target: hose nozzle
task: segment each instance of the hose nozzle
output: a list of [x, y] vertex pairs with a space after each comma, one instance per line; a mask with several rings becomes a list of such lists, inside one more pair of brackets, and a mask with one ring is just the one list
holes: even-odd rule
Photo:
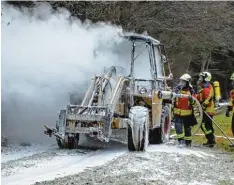
[[188, 97], [188, 95], [182, 94], [177, 94], [173, 92], [169, 91], [158, 91], [158, 99], [172, 99], [180, 97]]

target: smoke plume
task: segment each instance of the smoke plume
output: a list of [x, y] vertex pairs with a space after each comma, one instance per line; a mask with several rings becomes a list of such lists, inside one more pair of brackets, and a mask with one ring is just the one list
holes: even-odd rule
[[117, 48], [123, 48], [123, 39], [117, 35], [122, 32], [122, 28], [106, 23], [100, 23], [92, 24], [89, 20], [83, 23], [77, 18], [71, 18], [68, 10], [64, 9], [53, 10], [49, 4], [43, 3], [39, 3], [33, 9], [23, 8], [20, 9], [6, 4], [2, 5], [2, 56], [2, 134], [11, 137], [20, 141], [35, 142], [40, 142], [50, 140], [44, 135], [42, 125], [45, 124], [55, 126], [58, 110], [65, 107], [70, 100], [69, 98], [71, 93], [77, 93], [82, 98], [92, 75], [103, 72], [103, 67], [119, 64], [124, 59], [130, 60], [130, 46], [125, 55], [119, 56]]

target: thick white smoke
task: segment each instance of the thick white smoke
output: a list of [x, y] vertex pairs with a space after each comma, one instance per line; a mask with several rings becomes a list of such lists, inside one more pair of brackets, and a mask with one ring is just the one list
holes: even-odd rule
[[[130, 56], [130, 47], [124, 56], [120, 57], [117, 52], [116, 48], [121, 48], [123, 44], [123, 40], [117, 35], [123, 30], [119, 27], [104, 23], [93, 24], [90, 22], [81, 23], [79, 19], [74, 18], [70, 19], [70, 14], [67, 10], [63, 9], [53, 12], [50, 5], [44, 3], [40, 4], [32, 11], [26, 8], [20, 9], [7, 5], [3, 5], [2, 40], [2, 131], [3, 135], [7, 135], [21, 141], [41, 142], [48, 139], [43, 133], [42, 124], [55, 125], [58, 110], [66, 106], [69, 101], [69, 94], [73, 92], [78, 92], [82, 96], [87, 87], [85, 84], [89, 82], [92, 75], [103, 71], [103, 67], [117, 64], [125, 58], [129, 64]], [[5, 23], [10, 21], [10, 26]]]

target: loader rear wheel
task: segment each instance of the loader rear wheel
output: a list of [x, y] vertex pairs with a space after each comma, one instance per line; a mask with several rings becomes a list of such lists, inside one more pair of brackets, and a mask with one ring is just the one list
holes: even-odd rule
[[162, 123], [161, 128], [161, 142], [164, 143], [169, 141], [170, 133], [170, 121], [169, 116], [167, 116], [164, 121], [164, 123]]
[[148, 143], [148, 138], [149, 120], [149, 116], [148, 109], [144, 107], [139, 106], [135, 106], [131, 108], [130, 111], [129, 118], [130, 116], [130, 122], [128, 126], [128, 147], [129, 151], [145, 151], [147, 147]]
[[152, 144], [158, 144], [162, 143], [162, 131], [161, 127], [155, 127], [157, 128], [150, 129], [149, 134], [149, 143]]
[[159, 144], [169, 141], [170, 131], [170, 114], [168, 115], [167, 116], [162, 118], [161, 121], [162, 121], [160, 126], [158, 126], [154, 128], [150, 129], [149, 136], [149, 143], [152, 144]]

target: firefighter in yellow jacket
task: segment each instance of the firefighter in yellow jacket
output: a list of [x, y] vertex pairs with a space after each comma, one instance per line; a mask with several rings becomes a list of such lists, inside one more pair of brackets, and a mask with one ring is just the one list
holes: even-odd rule
[[195, 101], [192, 97], [192, 96], [194, 92], [190, 83], [191, 81], [191, 76], [187, 74], [185, 74], [180, 77], [180, 82], [176, 87], [175, 89], [176, 93], [189, 95], [189, 98], [182, 97], [180, 98], [176, 98], [174, 105], [174, 116], [175, 128], [177, 136], [179, 147], [182, 147], [185, 143], [186, 147], [191, 147], [192, 138], [191, 133], [191, 120], [193, 120], [193, 107], [191, 106], [195, 105]]
[[230, 80], [232, 81], [231, 86], [232, 84], [232, 89], [230, 93], [229, 101], [229, 105], [228, 105], [226, 113], [226, 117], [230, 117], [230, 112], [233, 111], [232, 120], [232, 127], [231, 125], [233, 136], [234, 134], [234, 110], [233, 112], [234, 106], [234, 72], [231, 76]]
[[[203, 72], [199, 74], [199, 78], [198, 83], [201, 87], [201, 90], [198, 92], [197, 97], [198, 100], [202, 106], [204, 112], [206, 112], [212, 119], [215, 114], [215, 108], [214, 95], [214, 91], [213, 87], [211, 83], [211, 79], [212, 77], [210, 73], [208, 72]], [[202, 131], [204, 132], [207, 140], [207, 142], [203, 144], [204, 146], [213, 147], [216, 142], [215, 141], [214, 130], [212, 120], [205, 114], [203, 114], [203, 122], [201, 126]]]

